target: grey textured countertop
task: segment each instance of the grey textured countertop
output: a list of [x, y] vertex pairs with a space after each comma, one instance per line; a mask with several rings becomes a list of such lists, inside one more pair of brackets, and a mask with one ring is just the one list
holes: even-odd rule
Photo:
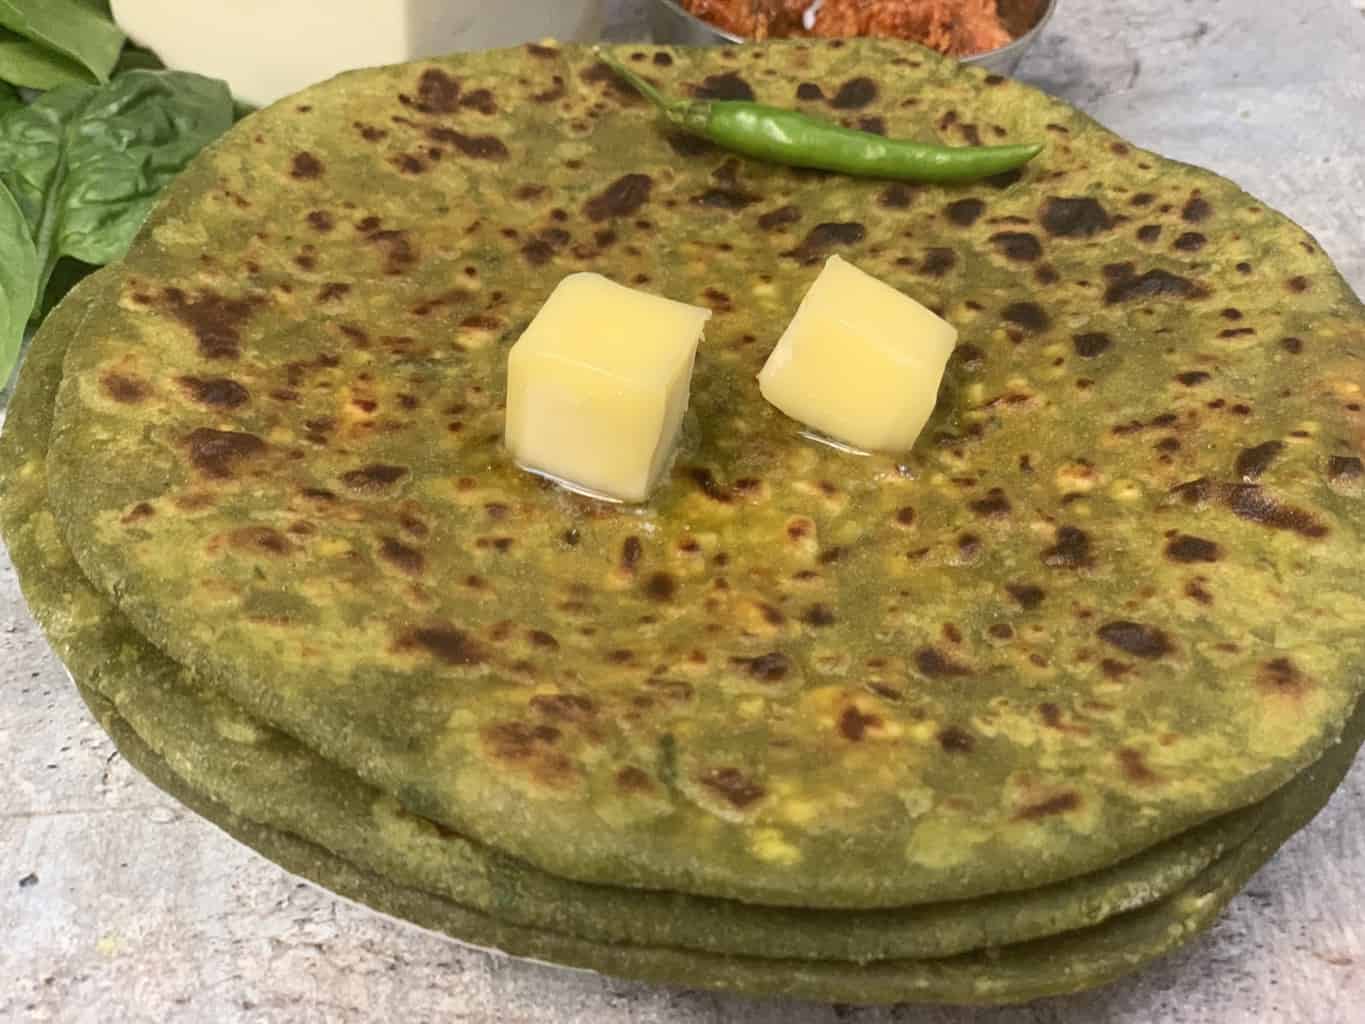
[[[678, 1022], [986, 1024], [1365, 1022], [1365, 763], [1359, 764], [1327, 810], [1260, 873], [1209, 934], [1156, 968], [1098, 993], [1001, 1010], [977, 1011], [904, 1007], [882, 1010], [752, 1001], [631, 984], [476, 952], [348, 905], [285, 874], [179, 807], [130, 769], [88, 715], [25, 610], [8, 561], [0, 558], [0, 745], [6, 768], [0, 810], [0, 1021], [432, 1021]], [[1365, 0], [1143, 0], [1066, 0], [1018, 76], [1074, 103], [1143, 146], [1218, 170], [1311, 229], [1360, 293], [1365, 287]], [[643, 35], [642, 2], [610, 2], [614, 38]]]

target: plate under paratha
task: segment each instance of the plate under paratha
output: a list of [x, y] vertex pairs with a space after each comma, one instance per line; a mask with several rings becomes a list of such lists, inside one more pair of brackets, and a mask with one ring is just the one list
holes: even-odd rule
[[[1142, 152], [1041, 93], [887, 42], [691, 51], [639, 48], [640, 64], [672, 92], [757, 97], [865, 122], [900, 136], [1050, 142], [1023, 175], [956, 190], [858, 182], [758, 165], [669, 134], [584, 51], [540, 47], [346, 75], [252, 117], [210, 150], [174, 185], [70, 344], [49, 464], [51, 509], [82, 570], [140, 632], [209, 687], [430, 819], [563, 878], [805, 907], [888, 907], [1027, 889], [1098, 870], [1283, 787], [1338, 736], [1365, 679], [1365, 603], [1355, 583], [1361, 556], [1361, 306], [1308, 235], [1217, 176]], [[717, 310], [698, 358], [688, 442], [669, 483], [645, 509], [607, 507], [561, 493], [512, 468], [499, 444], [505, 350], [563, 274], [584, 268]], [[905, 459], [855, 458], [812, 445], [759, 397], [753, 376], [826, 254], [835, 251], [945, 313], [962, 336], [930, 431]]]

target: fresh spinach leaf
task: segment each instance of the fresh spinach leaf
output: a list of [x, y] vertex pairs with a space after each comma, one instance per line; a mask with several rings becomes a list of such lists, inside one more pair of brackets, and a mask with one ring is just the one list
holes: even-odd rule
[[0, 188], [8, 205], [0, 215], [0, 285], [5, 303], [0, 322], [0, 376], [9, 371], [18, 351], [17, 338], [40, 296], [47, 307], [90, 265], [101, 265], [122, 256], [162, 189], [204, 146], [232, 126], [234, 105], [226, 83], [189, 73], [169, 71], [130, 71], [106, 86], [65, 86], [44, 94], [31, 104], [0, 117]]
[[126, 38], [109, 15], [96, 4], [79, 0], [0, 0], [0, 25], [23, 37], [71, 59], [86, 69], [100, 82], [107, 81]]
[[165, 66], [158, 56], [151, 50], [129, 41], [125, 46], [114, 69], [113, 75], [118, 75], [131, 70], [163, 70]]
[[15, 86], [41, 90], [46, 90], [73, 83], [91, 83], [95, 81], [94, 75], [77, 62], [7, 30], [0, 27], [0, 79]]
[[16, 88], [0, 80], [0, 118], [10, 111], [22, 107], [23, 102]]
[[0, 185], [0, 388], [8, 382], [20, 354], [25, 328], [39, 291], [39, 259], [23, 213], [18, 204], [6, 188]]

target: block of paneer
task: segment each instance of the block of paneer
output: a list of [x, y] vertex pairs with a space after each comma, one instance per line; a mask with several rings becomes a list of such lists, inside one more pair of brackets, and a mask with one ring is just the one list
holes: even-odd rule
[[711, 311], [619, 285], [598, 274], [577, 273], [563, 279], [511, 350], [508, 367], [505, 444], [519, 465], [604, 497], [631, 502], [643, 502], [670, 461], [687, 407], [696, 351]]
[[911, 448], [933, 411], [946, 364], [958, 338], [956, 329], [917, 301], [835, 255], [828, 260], [759, 375], [760, 393], [782, 412], [827, 437], [868, 452], [902, 452]]

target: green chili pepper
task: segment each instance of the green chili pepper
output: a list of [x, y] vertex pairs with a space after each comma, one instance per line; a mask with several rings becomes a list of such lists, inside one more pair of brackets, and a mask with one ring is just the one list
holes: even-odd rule
[[806, 114], [747, 101], [701, 101], [667, 98], [644, 79], [597, 49], [599, 58], [661, 111], [667, 120], [688, 132], [750, 157], [786, 165], [838, 172], [848, 175], [944, 184], [971, 181], [1012, 170], [1028, 162], [1043, 149], [1041, 144], [970, 147], [953, 147], [890, 139], [871, 133], [852, 130]]

